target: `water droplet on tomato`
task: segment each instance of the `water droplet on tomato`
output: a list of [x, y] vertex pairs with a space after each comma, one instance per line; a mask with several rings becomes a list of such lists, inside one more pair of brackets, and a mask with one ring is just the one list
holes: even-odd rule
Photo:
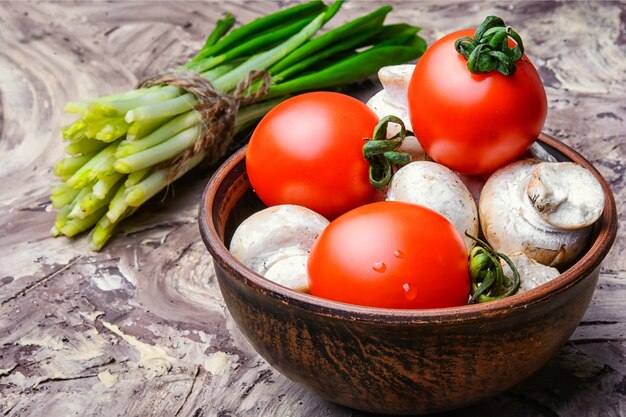
[[411, 287], [408, 283], [404, 283], [402, 287], [404, 291], [406, 300], [412, 300], [416, 298], [417, 294], [417, 288], [413, 287]]
[[374, 262], [372, 266], [373, 270], [377, 272], [383, 272], [386, 270], [386, 266], [385, 263], [378, 261], [379, 262]]
[[393, 254], [396, 258], [402, 258], [404, 257], [404, 253], [400, 250], [395, 250]]

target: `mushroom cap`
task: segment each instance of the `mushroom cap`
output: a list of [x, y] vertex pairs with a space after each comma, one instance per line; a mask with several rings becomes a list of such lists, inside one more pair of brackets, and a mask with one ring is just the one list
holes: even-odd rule
[[545, 162], [535, 165], [527, 190], [529, 199], [541, 217], [551, 225], [564, 229], [576, 229], [589, 226], [599, 219], [602, 214], [604, 206], [604, 194], [600, 184], [590, 171], [577, 164], [569, 162], [554, 163]]
[[452, 170], [440, 164], [429, 161], [417, 161], [408, 164], [397, 171], [392, 178], [387, 193], [387, 201], [402, 201], [422, 205], [439, 213], [451, 222], [463, 238], [469, 253], [475, 242], [464, 234], [466, 232], [473, 236], [478, 236], [478, 213], [473, 197], [461, 180]]
[[528, 197], [527, 188], [535, 167], [540, 161], [532, 159], [527, 159], [512, 163], [496, 171], [486, 182], [481, 193], [479, 203], [480, 221], [484, 237], [497, 252], [510, 253], [521, 252], [542, 264], [557, 267], [566, 266], [577, 258], [585, 248], [591, 231], [590, 227], [573, 230], [564, 230], [547, 223], [536, 211]]
[[274, 262], [264, 275], [265, 278], [284, 286], [298, 291], [305, 292], [309, 292], [309, 287], [307, 270], [308, 252], [306, 255], [300, 254], [287, 257]]
[[[380, 118], [390, 115], [394, 115], [402, 120], [407, 130], [411, 130], [410, 119], [408, 115], [408, 110], [406, 106], [392, 100], [389, 97], [386, 90], [382, 90], [378, 92], [368, 100], [367, 104], [376, 114]], [[399, 127], [392, 125], [389, 126], [388, 136], [394, 135], [399, 131]]]
[[[517, 269], [520, 276], [520, 285], [519, 292], [527, 291], [546, 283], [560, 275], [560, 273], [556, 268], [542, 264], [530, 258], [522, 253], [515, 253], [508, 256]], [[506, 276], [511, 278], [513, 274], [508, 264], [503, 259], [502, 261], [503, 271]]]
[[378, 77], [384, 89], [389, 100], [406, 109], [408, 106], [408, 102], [407, 95], [411, 77], [415, 68], [415, 64], [403, 64], [399, 65], [387, 66], [381, 68], [378, 72]]
[[261, 275], [278, 283], [295, 289], [308, 287], [306, 271], [306, 261], [302, 262], [302, 258], [306, 259], [315, 240], [329, 223], [327, 219], [315, 212], [305, 207], [294, 205], [276, 205], [255, 213], [243, 221], [235, 231], [232, 237], [229, 250], [239, 261]]

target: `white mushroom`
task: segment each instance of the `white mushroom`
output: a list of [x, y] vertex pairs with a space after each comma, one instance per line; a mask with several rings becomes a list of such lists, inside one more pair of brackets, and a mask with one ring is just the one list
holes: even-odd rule
[[387, 193], [387, 200], [408, 202], [425, 206], [441, 214], [452, 223], [464, 239], [468, 252], [473, 248], [475, 242], [464, 234], [466, 232], [473, 236], [478, 236], [478, 218], [477, 209], [473, 197], [461, 180], [453, 171], [442, 165], [429, 161], [415, 161], [404, 166], [393, 175]]
[[406, 110], [408, 105], [407, 92], [411, 77], [416, 66], [412, 64], [401, 64], [403, 65], [386, 66], [381, 68], [378, 72], [378, 77], [386, 92], [386, 96], [390, 102], [396, 103]]
[[[539, 263], [522, 253], [516, 253], [509, 256], [510, 259], [518, 271], [520, 278], [520, 287], [518, 292], [522, 292], [530, 290], [538, 286], [546, 283], [560, 275], [560, 273], [556, 268]], [[513, 274], [508, 264], [502, 259], [503, 272], [507, 277], [512, 278]]]
[[[411, 124], [408, 112], [408, 105], [407, 98], [409, 82], [415, 66], [409, 64], [382, 67], [377, 74], [384, 88], [377, 93], [369, 100], [367, 104], [377, 115], [380, 118], [390, 115], [398, 116], [403, 122], [407, 130], [411, 130]], [[413, 160], [424, 160], [426, 155], [416, 138], [412, 136], [408, 136], [398, 150], [401, 152], [406, 152], [410, 154]], [[399, 131], [399, 127], [394, 125], [389, 125], [388, 132], [388, 136], [393, 136]]]
[[306, 267], [309, 252], [315, 240], [329, 223], [324, 217], [305, 207], [293, 205], [277, 205], [257, 212], [243, 221], [236, 230], [231, 240], [230, 251], [241, 262], [259, 274], [281, 285], [301, 291], [308, 291], [308, 283]]
[[527, 191], [528, 197], [539, 214], [545, 221], [554, 226], [564, 229], [576, 229], [588, 226], [594, 223], [602, 214], [604, 205], [604, 194], [601, 186], [591, 172], [577, 164], [569, 162], [561, 163], [541, 163], [535, 166]]
[[[495, 172], [487, 181], [481, 193], [479, 204], [479, 213], [482, 230], [486, 239], [495, 250], [507, 254], [521, 252], [540, 263], [558, 268], [568, 265], [576, 259], [585, 248], [591, 231], [589, 217], [579, 218], [578, 229], [564, 229], [549, 223], [540, 215], [529, 196], [529, 191], [535, 201], [562, 201], [557, 206], [561, 205], [566, 201], [578, 201], [579, 197], [573, 195], [581, 191], [569, 186], [566, 196], [549, 197], [550, 192], [556, 193], [555, 181], [568, 184], [570, 180], [552, 174], [559, 172], [564, 176], [570, 173], [570, 168], [557, 168], [562, 163], [542, 162], [532, 159], [512, 163]], [[575, 223], [568, 213], [565, 217], [570, 226]], [[592, 206], [598, 204], [603, 205], [603, 200], [595, 202]], [[535, 198], [536, 192], [540, 195]], [[560, 215], [554, 217], [561, 219]]]

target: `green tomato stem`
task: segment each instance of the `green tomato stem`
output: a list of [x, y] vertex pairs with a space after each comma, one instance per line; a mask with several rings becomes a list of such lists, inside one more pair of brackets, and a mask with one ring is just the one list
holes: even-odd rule
[[[371, 185], [378, 190], [384, 189], [389, 183], [393, 174], [394, 170], [409, 163], [411, 160], [410, 154], [396, 151], [401, 145], [407, 135], [413, 135], [413, 133], [406, 130], [405, 126], [402, 120], [395, 116], [391, 115], [385, 117], [380, 120], [375, 128], [371, 139], [367, 139], [362, 149], [363, 156], [369, 163], [369, 180]], [[400, 131], [390, 138], [387, 138], [387, 131], [389, 123], [394, 123], [400, 125]]]
[[[472, 250], [469, 257], [469, 269], [471, 281], [471, 295], [469, 303], [479, 303], [491, 301], [507, 297], [514, 294], [519, 290], [520, 284], [520, 277], [519, 272], [509, 257], [504, 254], [497, 252], [486, 242], [476, 237], [472, 236], [466, 232], [465, 235], [474, 240], [477, 244]], [[502, 258], [509, 266], [513, 274], [512, 280], [504, 275], [503, 269], [500, 261]]]
[[[523, 41], [518, 33], [510, 27], [505, 25], [502, 19], [496, 16], [488, 16], [476, 30], [473, 38], [467, 37], [462, 37], [455, 42], [455, 49], [460, 54], [468, 61], [467, 66], [470, 72], [478, 74], [483, 73], [487, 73], [495, 70], [507, 76], [513, 75], [516, 70], [515, 62], [523, 57], [524, 50]], [[515, 41], [516, 45], [511, 49], [508, 44], [509, 37]]]

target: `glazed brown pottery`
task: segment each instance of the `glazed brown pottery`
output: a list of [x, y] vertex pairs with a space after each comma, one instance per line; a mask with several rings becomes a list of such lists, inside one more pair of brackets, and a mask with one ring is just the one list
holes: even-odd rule
[[431, 310], [403, 310], [377, 309], [343, 304], [296, 292], [264, 279], [241, 264], [226, 249], [236, 226], [247, 216], [263, 207], [252, 191], [245, 172], [245, 149], [240, 150], [221, 166], [207, 185], [199, 211], [200, 230], [204, 241], [214, 260], [220, 287], [229, 310], [239, 327], [260, 355], [284, 375], [336, 403], [364, 411], [393, 414], [416, 414], [442, 411], [461, 407], [504, 391], [527, 378], [550, 360], [567, 340], [580, 322], [593, 294], [599, 273], [600, 264], [613, 243], [617, 228], [617, 217], [614, 199], [606, 182], [589, 162], [570, 148], [550, 137], [542, 135], [539, 142], [558, 160], [571, 160], [591, 170], [602, 183], [606, 199], [603, 217], [598, 222], [588, 250], [580, 260], [550, 283], [508, 298], [483, 304]]

